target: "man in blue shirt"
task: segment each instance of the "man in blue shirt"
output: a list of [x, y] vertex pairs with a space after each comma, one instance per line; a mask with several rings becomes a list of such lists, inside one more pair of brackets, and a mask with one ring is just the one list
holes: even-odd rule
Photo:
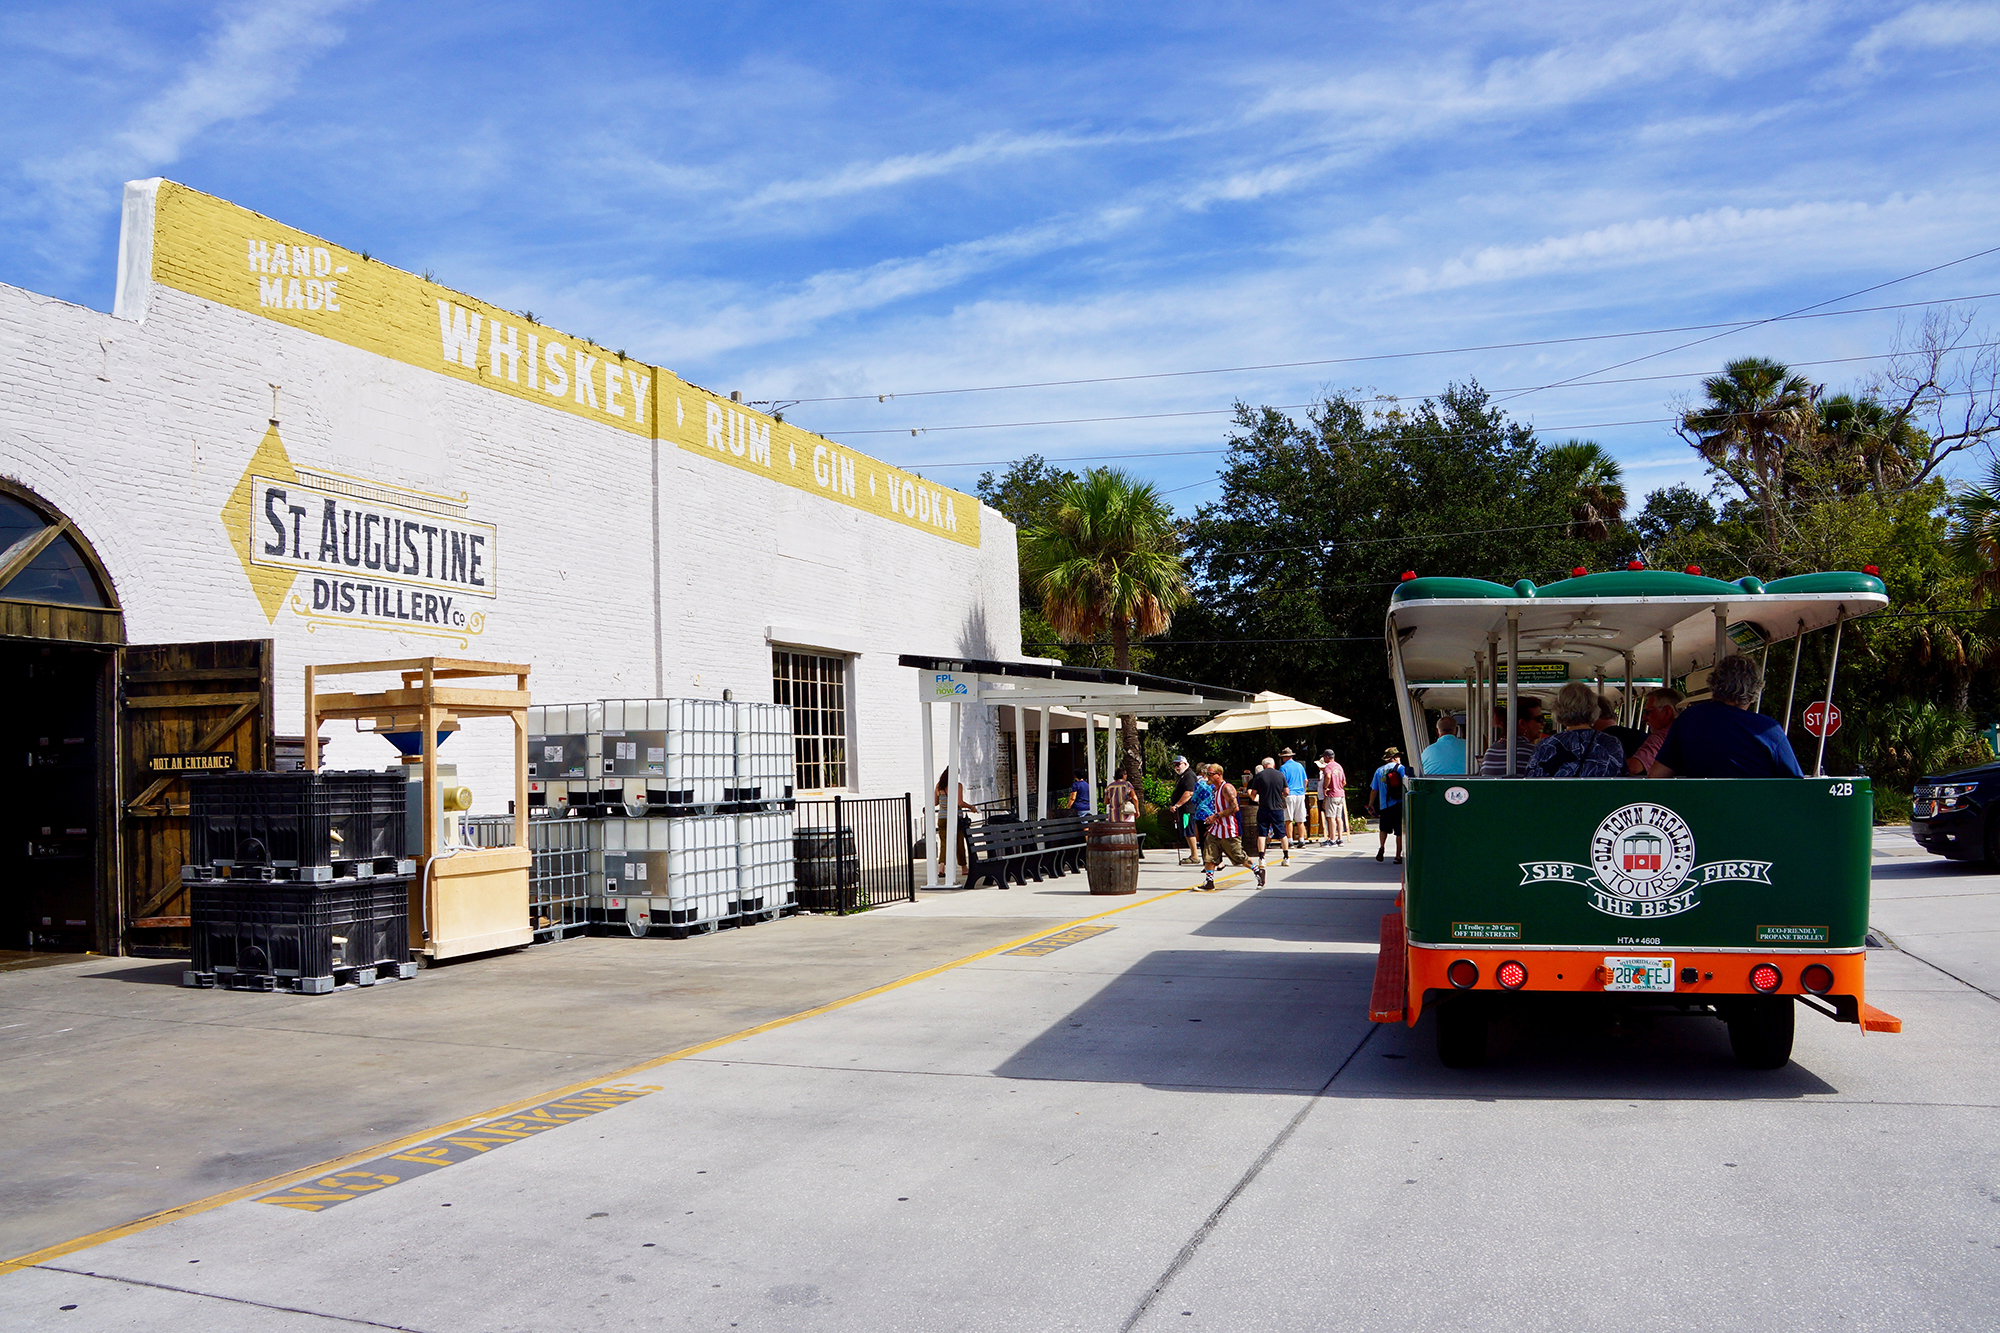
[[1400, 757], [1400, 748], [1391, 746], [1383, 750], [1383, 764], [1375, 771], [1370, 783], [1370, 813], [1377, 817], [1379, 834], [1377, 861], [1382, 862], [1389, 834], [1394, 833], [1397, 843], [1395, 863], [1403, 862], [1402, 800], [1407, 773]]
[[1284, 778], [1287, 796], [1284, 814], [1288, 838], [1283, 849], [1285, 863], [1289, 864], [1289, 842], [1304, 843], [1307, 829], [1306, 799], [1307, 777], [1305, 768], [1294, 756], [1294, 752], [1289, 746], [1280, 751], [1281, 764], [1278, 770]]
[[1436, 723], [1437, 739], [1422, 751], [1419, 760], [1419, 772], [1425, 776], [1460, 775], [1466, 771], [1466, 748], [1464, 740], [1459, 736], [1459, 725], [1453, 713], [1445, 712], [1440, 715]]
[[1761, 669], [1751, 657], [1735, 655], [1723, 658], [1711, 672], [1709, 683], [1712, 699], [1687, 706], [1675, 720], [1647, 773], [1649, 777], [1741, 778], [1802, 777], [1802, 771], [1782, 727], [1775, 719], [1749, 710], [1762, 685]]

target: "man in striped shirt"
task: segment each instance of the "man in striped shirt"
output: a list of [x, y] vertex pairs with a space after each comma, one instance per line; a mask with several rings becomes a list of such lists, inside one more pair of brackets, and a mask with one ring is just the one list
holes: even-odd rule
[[1215, 891], [1215, 871], [1225, 856], [1240, 868], [1252, 868], [1241, 846], [1239, 815], [1240, 803], [1235, 789], [1226, 781], [1221, 764], [1211, 764], [1207, 766], [1206, 780], [1213, 797], [1213, 808], [1207, 818], [1204, 845], [1204, 876], [1203, 891]]

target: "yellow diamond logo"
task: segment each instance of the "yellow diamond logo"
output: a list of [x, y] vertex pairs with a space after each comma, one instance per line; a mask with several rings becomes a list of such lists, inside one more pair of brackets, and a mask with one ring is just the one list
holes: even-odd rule
[[253, 560], [252, 540], [254, 476], [296, 484], [298, 480], [274, 422], [267, 430], [219, 515], [252, 589], [269, 620], [273, 622], [296, 577], [294, 570], [256, 564]]

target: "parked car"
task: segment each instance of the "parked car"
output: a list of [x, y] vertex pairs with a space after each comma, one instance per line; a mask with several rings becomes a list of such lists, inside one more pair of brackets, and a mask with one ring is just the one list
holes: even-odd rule
[[1914, 788], [1911, 824], [1914, 837], [1925, 849], [1952, 859], [2000, 861], [2000, 819], [1989, 820], [1989, 813], [2000, 799], [2000, 763], [1990, 763], [1937, 777], [1927, 776]]

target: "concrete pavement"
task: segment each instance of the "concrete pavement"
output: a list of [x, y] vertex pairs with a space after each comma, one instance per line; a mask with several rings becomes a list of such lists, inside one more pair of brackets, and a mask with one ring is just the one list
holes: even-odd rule
[[[611, 1329], [661, 1326], [759, 1329], [1500, 1328], [1986, 1328], [2000, 1302], [2000, 1156], [1992, 1147], [2000, 1034], [1991, 997], [1893, 948], [1870, 953], [1871, 1000], [1906, 1019], [1904, 1035], [1874, 1036], [1802, 1013], [1794, 1065], [1768, 1074], [1736, 1069], [1720, 1023], [1691, 1017], [1613, 1029], [1529, 1016], [1506, 1027], [1492, 1068], [1447, 1072], [1432, 1057], [1430, 1026], [1377, 1028], [1365, 1020], [1377, 920], [1395, 892], [1391, 866], [1313, 852], [1264, 890], [1158, 896], [1042, 947], [983, 958], [625, 1079], [630, 1099], [542, 1130], [505, 1120], [443, 1152], [456, 1162], [362, 1190], [338, 1179], [319, 1192], [345, 1197], [322, 1210], [235, 1202], [0, 1277], [0, 1326], [111, 1329], [193, 1320], [211, 1328]], [[973, 891], [835, 925], [1054, 930], [1108, 901], [1061, 897], [1062, 880], [1037, 893]], [[1899, 940], [1973, 936], [1982, 891], [1897, 895]], [[1892, 880], [1970, 886], [1961, 872], [1897, 859], [1893, 834], [1881, 843]]]

